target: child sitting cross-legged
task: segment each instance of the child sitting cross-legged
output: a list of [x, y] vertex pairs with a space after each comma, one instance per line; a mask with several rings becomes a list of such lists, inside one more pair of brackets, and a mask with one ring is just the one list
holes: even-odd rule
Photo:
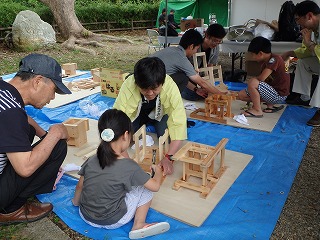
[[129, 146], [132, 136], [132, 127], [130, 119], [122, 110], [111, 109], [104, 112], [99, 119], [98, 125], [101, 141], [97, 150], [97, 154], [87, 160], [82, 166], [79, 172], [80, 178], [72, 201], [75, 206], [79, 206], [79, 213], [82, 219], [91, 226], [108, 229], [113, 229], [118, 228], [129, 222], [134, 218], [133, 226], [129, 234], [129, 239], [137, 239], [162, 233], [169, 230], [170, 226], [167, 222], [163, 222], [146, 224], [146, 216], [149, 209], [154, 192], [158, 191], [161, 185], [162, 173], [162, 167], [153, 165], [152, 167], [155, 173], [152, 179], [148, 173], [144, 172], [136, 162], [129, 158], [123, 157], [123, 154]]
[[[265, 38], [260, 36], [253, 39], [250, 43], [248, 49], [248, 54], [252, 61], [256, 61], [262, 63], [262, 70], [259, 76], [249, 79], [247, 88], [239, 92], [239, 99], [243, 101], [252, 102], [254, 106], [242, 113], [247, 117], [255, 117], [259, 118], [263, 117], [263, 113], [273, 113], [281, 110], [284, 106], [282, 105], [278, 107], [274, 106], [274, 104], [283, 104], [289, 94], [290, 86], [290, 76], [285, 70], [285, 64], [281, 56], [271, 53], [271, 42]], [[261, 101], [265, 102], [267, 106], [263, 111], [261, 107]]]

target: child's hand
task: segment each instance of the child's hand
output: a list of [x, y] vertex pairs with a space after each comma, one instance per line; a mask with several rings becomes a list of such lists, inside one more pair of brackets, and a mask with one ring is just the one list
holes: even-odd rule
[[76, 201], [73, 199], [71, 200], [73, 205], [75, 206], [79, 206], [79, 204], [74, 202]]
[[153, 178], [155, 174], [155, 166], [153, 163], [150, 167], [151, 172], [150, 177]]
[[162, 167], [158, 165], [152, 164], [150, 167], [151, 173], [151, 177], [153, 177], [157, 171], [157, 174], [162, 174]]

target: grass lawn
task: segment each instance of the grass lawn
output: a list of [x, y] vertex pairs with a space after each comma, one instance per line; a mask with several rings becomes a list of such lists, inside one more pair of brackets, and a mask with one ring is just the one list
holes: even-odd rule
[[[141, 30], [137, 31], [121, 31], [112, 33], [112, 35], [126, 38], [132, 40], [133, 44], [110, 42], [105, 43], [106, 47], [88, 47], [94, 49], [98, 54], [94, 56], [88, 53], [81, 52], [77, 50], [71, 51], [63, 48], [58, 44], [35, 51], [34, 52], [48, 55], [56, 59], [61, 64], [71, 62], [77, 63], [78, 69], [81, 70], [89, 70], [98, 67], [102, 67], [116, 69], [120, 69], [127, 72], [132, 72], [134, 64], [141, 58], [148, 56], [148, 39], [146, 34], [146, 30]], [[17, 71], [20, 59], [33, 52], [16, 52], [7, 48], [4, 44], [0, 44], [0, 75], [12, 73]]]

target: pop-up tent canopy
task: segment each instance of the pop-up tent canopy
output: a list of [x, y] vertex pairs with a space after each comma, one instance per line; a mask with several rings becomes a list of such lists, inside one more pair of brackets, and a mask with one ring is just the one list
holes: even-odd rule
[[[160, 16], [163, 8], [166, 8], [166, 1], [167, 1], [167, 14], [171, 9], [175, 9], [175, 21], [179, 23], [181, 20], [181, 18], [185, 18], [191, 16], [194, 18], [204, 18], [204, 23], [209, 24], [209, 14], [215, 12], [218, 23], [224, 26], [228, 26], [228, 8], [229, 10], [228, 4], [229, 0], [183, 0], [181, 1], [177, 0], [162, 0], [160, 4], [159, 9], [158, 16]], [[158, 21], [157, 24], [158, 27]]]
[[[185, 18], [190, 15], [194, 18], [204, 18], [204, 23], [209, 24], [209, 13], [215, 13], [217, 18], [218, 23], [219, 23], [225, 27], [242, 24], [251, 19], [261, 19], [270, 22], [273, 20], [277, 20], [280, 13], [281, 5], [287, 0], [161, 0], [159, 8], [158, 16], [160, 16], [162, 9], [166, 7], [166, 1], [167, 1], [168, 14], [171, 9], [176, 10], [175, 15], [175, 21], [179, 23], [182, 17]], [[292, 0], [295, 5], [303, 0]], [[313, 0], [319, 5], [320, 5], [320, 0]]]

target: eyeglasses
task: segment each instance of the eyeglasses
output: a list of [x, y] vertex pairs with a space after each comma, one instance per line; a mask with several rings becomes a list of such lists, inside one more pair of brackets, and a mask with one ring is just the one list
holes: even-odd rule
[[299, 16], [295, 17], [294, 18], [295, 22], [298, 22], [301, 18], [302, 16], [299, 17]]

